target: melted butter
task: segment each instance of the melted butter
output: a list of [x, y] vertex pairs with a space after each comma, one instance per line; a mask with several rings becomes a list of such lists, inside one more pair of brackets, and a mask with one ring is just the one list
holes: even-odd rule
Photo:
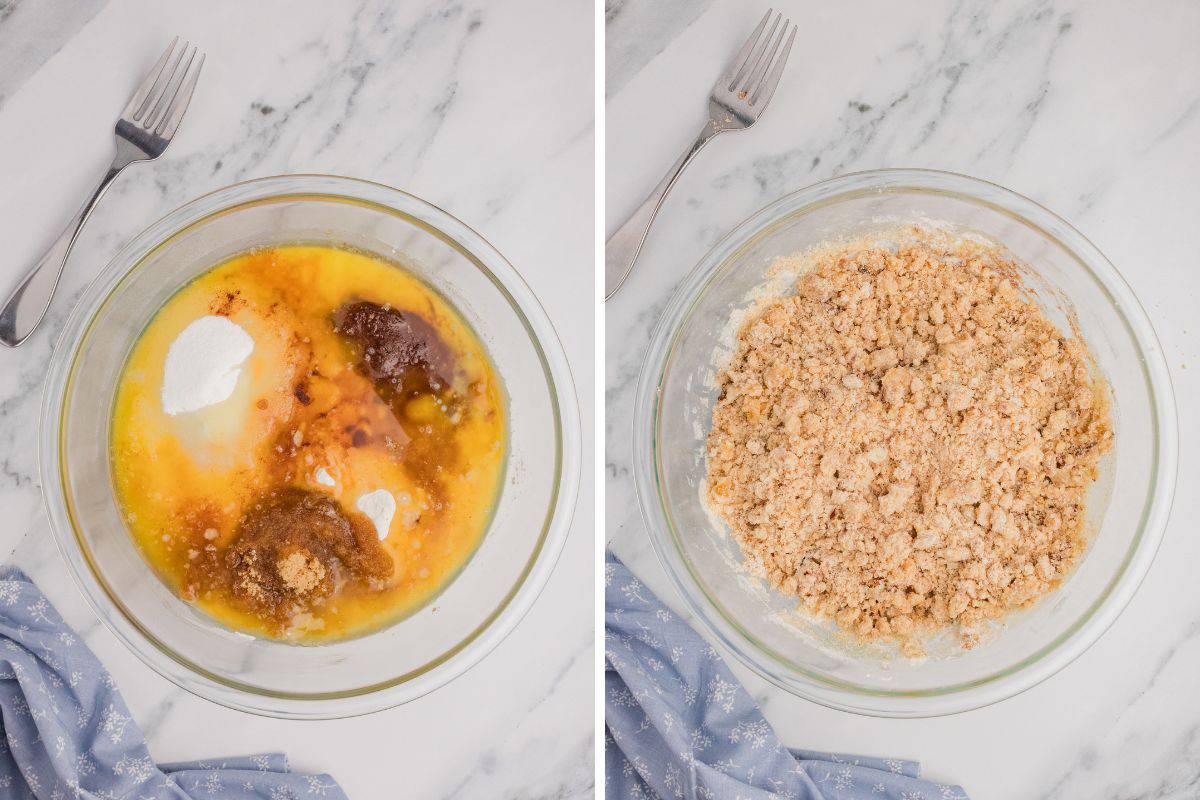
[[[451, 306], [411, 274], [373, 257], [333, 248], [296, 246], [254, 252], [218, 265], [181, 290], [157, 313], [133, 348], [118, 385], [111, 435], [111, 455], [116, 493], [132, 536], [156, 572], [175, 592], [230, 627], [258, 635], [302, 641], [320, 641], [362, 634], [397, 620], [429, 601], [461, 568], [482, 539], [498, 493], [505, 456], [505, 418], [502, 388], [481, 343]], [[362, 496], [385, 487], [397, 503], [381, 544], [395, 567], [389, 579], [362, 580], [341, 574], [331, 595], [294, 607], [284, 617], [262, 614], [238, 601], [229, 588], [231, 578], [223, 558], [245, 514], [268, 493], [292, 486], [333, 497], [355, 524], [373, 525], [356, 505]], [[364, 300], [420, 316], [445, 344], [455, 368], [447, 386], [402, 395], [377, 385], [362, 369], [360, 349], [335, 330], [334, 316], [345, 304]], [[173, 340], [194, 320], [210, 313], [228, 317], [254, 338], [255, 346], [229, 399], [187, 414], [167, 416], [160, 401], [166, 352]]]

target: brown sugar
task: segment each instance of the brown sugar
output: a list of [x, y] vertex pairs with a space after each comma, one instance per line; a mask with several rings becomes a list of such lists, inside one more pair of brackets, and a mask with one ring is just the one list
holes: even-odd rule
[[1085, 493], [1113, 439], [1105, 390], [1093, 373], [1084, 343], [1061, 333], [1022, 290], [1016, 264], [994, 246], [924, 229], [912, 229], [895, 244], [869, 240], [810, 253], [792, 295], [767, 303], [740, 328], [733, 357], [718, 378], [720, 391], [707, 444], [708, 502], [731, 527], [746, 556], [779, 590], [802, 599], [802, 608], [865, 640], [894, 640], [916, 654], [922, 634], [956, 625], [965, 648], [977, 642], [981, 624], [1046, 595], [1068, 572], [1085, 549], [1084, 512]]
[[276, 569], [285, 587], [298, 594], [308, 594], [323, 584], [327, 571], [319, 559], [301, 550], [296, 550], [276, 562]]
[[382, 579], [392, 574], [394, 565], [372, 531], [347, 517], [336, 500], [328, 496], [293, 487], [271, 492], [248, 511], [237, 528], [236, 538], [225, 553], [224, 563], [233, 595], [258, 611], [285, 618], [315, 599], [332, 594], [335, 574], [341, 571], [345, 577]]

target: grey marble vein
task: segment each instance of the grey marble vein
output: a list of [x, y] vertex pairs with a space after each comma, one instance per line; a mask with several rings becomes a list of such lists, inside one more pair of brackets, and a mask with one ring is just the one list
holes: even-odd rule
[[[664, 44], [677, 36], [710, 5], [710, 0], [666, 0], [662, 2], [638, 2], [634, 0], [605, 0], [606, 57], [605, 66], [605, 89], [608, 96], [618, 92], [637, 72], [662, 51]], [[712, 68], [719, 73], [724, 54], [713, 54]], [[748, 19], [747, 32], [753, 29], [757, 16]]]
[[40, 66], [55, 55], [67, 41], [94, 17], [106, 5], [106, 0], [79, 0], [67, 3], [41, 3], [37, 0], [0, 0], [0, 110], [8, 97], [15, 93]]

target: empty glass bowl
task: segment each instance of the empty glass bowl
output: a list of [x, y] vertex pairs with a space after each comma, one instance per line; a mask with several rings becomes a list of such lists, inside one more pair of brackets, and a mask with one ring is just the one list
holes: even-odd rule
[[[450, 215], [411, 195], [377, 184], [332, 176], [296, 175], [249, 181], [201, 197], [160, 220], [127, 244], [86, 291], [68, 321], [50, 367], [40, 436], [43, 490], [54, 533], [73, 576], [102, 620], [147, 664], [188, 691], [229, 706], [268, 715], [313, 718], [355, 715], [402, 703], [437, 688], [475, 664], [515, 627], [545, 584], [568, 534], [579, 480], [580, 432], [573, 386], [565, 355], [546, 314], [514, 268], [483, 238]], [[115, 387], [127, 355], [142, 330], [165, 301], [197, 275], [237, 253], [282, 244], [331, 244], [373, 253], [413, 271], [454, 305], [486, 345], [508, 394], [508, 464], [495, 515], [481, 545], [459, 575], [430, 603], [397, 623], [364, 637], [313, 646], [297, 646], [253, 637], [227, 629], [176, 596], [152, 573], [124, 526], [112, 492], [108, 436]]]
[[[635, 473], [642, 508], [654, 549], [687, 605], [708, 630], [750, 668], [789, 692], [836, 708], [882, 716], [932, 716], [978, 707], [1014, 695], [1055, 673], [1091, 645], [1125, 607], [1148, 568], [1165, 529], [1176, 475], [1178, 422], [1165, 361], [1146, 314], [1118, 272], [1090, 242], [1058, 216], [1003, 187], [959, 175], [923, 170], [881, 170], [836, 178], [789, 195], [755, 214], [714, 247], [681, 285], [666, 310], [651, 343], [640, 378], [634, 435]], [[930, 221], [984, 236], [1003, 245], [1029, 268], [1024, 277], [1049, 317], [1066, 330], [1071, 319], [1087, 342], [1112, 395], [1115, 446], [1088, 498], [1088, 523], [1095, 532], [1085, 556], [1061, 587], [1031, 607], [1009, 615], [992, 638], [968, 651], [951, 646], [922, 661], [886, 657], [878, 648], [850, 648], [833, 637], [829, 627], [796, 612], [797, 604], [741, 570], [742, 554], [726, 528], [708, 515], [700, 502], [706, 474], [705, 444], [716, 394], [713, 377], [729, 346], [721, 340], [732, 314], [750, 304], [753, 294], [767, 284], [766, 270], [773, 260], [836, 239], [861, 235], [906, 223]]]

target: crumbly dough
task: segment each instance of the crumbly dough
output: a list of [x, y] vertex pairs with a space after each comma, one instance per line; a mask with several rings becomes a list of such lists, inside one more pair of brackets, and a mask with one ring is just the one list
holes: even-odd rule
[[977, 643], [982, 622], [1034, 601], [1054, 588], [1085, 549], [1084, 500], [1100, 458], [1113, 445], [1106, 392], [1090, 368], [1090, 358], [1080, 339], [1064, 336], [1023, 292], [1015, 263], [994, 246], [922, 227], [888, 243], [873, 238], [808, 254], [792, 295], [767, 303], [742, 325], [730, 363], [719, 376], [720, 394], [707, 443], [709, 503], [731, 527], [745, 554], [781, 591], [801, 598], [803, 610], [835, 620], [841, 629], [866, 640], [893, 640], [917, 656], [922, 635], [956, 624], [964, 648]]

